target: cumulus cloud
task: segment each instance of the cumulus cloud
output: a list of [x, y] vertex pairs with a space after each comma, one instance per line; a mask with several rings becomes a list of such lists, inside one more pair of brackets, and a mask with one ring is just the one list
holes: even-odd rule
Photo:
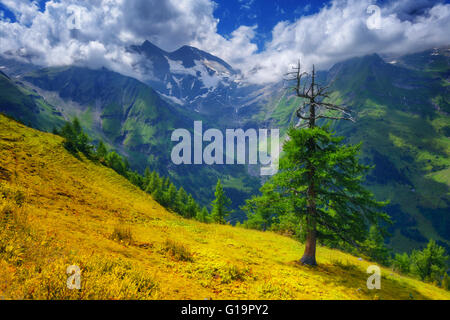
[[[185, 44], [190, 44], [220, 57], [242, 71], [248, 81], [255, 83], [265, 83], [279, 80], [289, 65], [300, 58], [306, 67], [316, 64], [320, 68], [328, 68], [334, 63], [351, 57], [374, 53], [403, 54], [433, 47], [450, 44], [450, 5], [427, 0], [401, 0], [389, 3], [380, 8], [380, 29], [368, 28], [367, 21], [370, 15], [366, 9], [374, 2], [369, 0], [334, 0], [315, 14], [304, 15], [295, 21], [281, 21], [273, 28], [271, 40], [260, 51], [254, 41], [258, 26], [241, 26], [225, 38], [217, 32], [218, 21], [214, 16], [215, 3], [211, 0], [99, 0], [85, 1], [79, 0], [49, 1], [41, 12], [36, 1], [16, 0], [0, 0], [6, 6], [16, 15], [18, 21], [12, 22], [0, 17], [0, 52], [7, 51], [19, 57], [25, 58], [37, 64], [48, 66], [73, 64], [84, 65], [94, 68], [104, 67], [140, 78], [133, 67], [139, 57], [126, 50], [127, 46], [149, 40], [164, 49], [171, 51]], [[241, 1], [242, 5], [249, 6], [253, 0]]]
[[217, 20], [213, 17], [214, 3], [208, 0], [174, 0], [170, 1], [148, 0], [100, 0], [84, 1], [80, 0], [48, 1], [42, 13], [36, 2], [25, 0], [0, 0], [17, 16], [17, 21], [13, 23], [4, 19], [0, 20], [0, 53], [7, 52], [21, 58], [25, 58], [36, 64], [48, 66], [76, 64], [95, 68], [104, 67], [129, 75], [137, 76], [133, 67], [138, 57], [127, 51], [127, 47], [132, 44], [139, 44], [148, 39], [167, 50], [173, 50], [194, 40], [204, 38], [217, 26]]
[[[310, 68], [313, 63], [320, 68], [329, 68], [335, 63], [353, 57], [374, 53], [399, 55], [427, 49], [432, 47], [450, 44], [450, 5], [427, 1], [403, 0], [380, 8], [379, 29], [371, 28], [367, 21], [373, 13], [368, 13], [367, 9], [373, 2], [369, 0], [335, 0], [315, 14], [301, 17], [293, 22], [281, 21], [274, 28], [272, 32], [272, 40], [266, 44], [265, 50], [259, 53], [253, 52], [246, 57], [241, 56], [238, 61], [229, 55], [228, 60], [242, 69], [246, 73], [246, 77], [250, 82], [263, 83], [279, 80], [289, 65], [300, 59], [306, 68]], [[210, 48], [215, 54], [227, 56], [228, 52], [226, 45], [218, 48]]]

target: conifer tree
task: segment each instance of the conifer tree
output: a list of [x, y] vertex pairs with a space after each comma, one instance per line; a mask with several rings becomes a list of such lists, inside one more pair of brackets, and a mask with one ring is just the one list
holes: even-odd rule
[[225, 224], [227, 216], [232, 212], [229, 208], [231, 205], [231, 200], [225, 195], [220, 179], [219, 179], [216, 185], [215, 198], [212, 203], [212, 209], [211, 216], [214, 222], [221, 224]]
[[402, 254], [396, 254], [393, 260], [393, 267], [395, 270], [404, 274], [408, 274], [410, 272], [411, 266], [411, 260], [407, 253], [406, 252]]
[[272, 178], [273, 190], [278, 190], [286, 207], [290, 207], [300, 219], [306, 239], [304, 254], [300, 261], [304, 264], [311, 265], [316, 265], [316, 248], [317, 238], [330, 238], [347, 242], [359, 247], [362, 242], [367, 238], [367, 232], [370, 225], [377, 225], [382, 221], [389, 221], [389, 217], [380, 210], [386, 203], [376, 201], [371, 193], [362, 186], [363, 178], [371, 167], [360, 164], [358, 159], [361, 145], [352, 146], [342, 144], [343, 137], [336, 137], [327, 126], [317, 127], [318, 119], [345, 120], [354, 121], [349, 109], [323, 101], [329, 97], [328, 86], [322, 87], [317, 84], [314, 65], [311, 75], [301, 71], [300, 61], [289, 75], [288, 81], [294, 82], [292, 89], [298, 98], [302, 98], [303, 104], [295, 111], [299, 120], [295, 127], [290, 128], [288, 132], [288, 138], [283, 147], [284, 154], [280, 161], [280, 172]]
[[68, 151], [72, 153], [76, 153], [78, 150], [77, 151], [76, 139], [77, 135], [74, 130], [73, 126], [70, 122], [66, 122], [64, 126], [61, 129], [61, 136], [65, 138], [64, 146]]
[[162, 189], [164, 192], [167, 191], [170, 185], [170, 181], [169, 177], [166, 176], [166, 177], [162, 179]]
[[166, 193], [165, 194], [166, 202], [171, 209], [175, 211], [178, 211], [179, 207], [177, 201], [177, 190], [173, 183], [170, 183], [169, 187]]
[[188, 200], [185, 211], [186, 213], [186, 217], [189, 218], [194, 218], [199, 210], [198, 206], [194, 199], [193, 199], [192, 195], [188, 195]]
[[103, 163], [104, 162], [105, 162], [106, 157], [108, 153], [107, 149], [103, 141], [101, 140], [100, 140], [96, 149], [96, 155], [98, 160]]
[[203, 207], [202, 210], [198, 211], [196, 216], [196, 220], [197, 220], [201, 222], [206, 223], [210, 222], [210, 219], [208, 209], [205, 207]]
[[89, 158], [92, 158], [92, 153], [93, 147], [90, 143], [90, 139], [86, 133], [82, 132], [78, 134], [76, 140], [76, 146], [77, 150], [81, 152]]
[[121, 175], [126, 176], [127, 172], [127, 168], [126, 165], [121, 157], [114, 151], [111, 151], [106, 157], [106, 164], [111, 168]]
[[144, 172], [144, 177], [143, 184], [144, 182], [144, 187], [145, 189], [148, 185], [149, 184], [152, 173], [148, 167], [147, 166]]
[[82, 133], [82, 128], [80, 123], [78, 119], [78, 118], [75, 117], [72, 122], [72, 125], [73, 131], [76, 136]]
[[164, 193], [162, 189], [162, 186], [163, 180], [158, 177], [156, 177], [153, 182], [153, 184], [151, 188], [152, 189], [151, 194], [156, 201], [162, 205], [165, 205], [164, 197]]
[[184, 187], [180, 187], [177, 194], [177, 202], [179, 206], [179, 212], [182, 216], [186, 216], [186, 207], [188, 199], [188, 196], [186, 192], [183, 188]]
[[145, 191], [150, 194], [154, 191], [156, 187], [159, 183], [159, 176], [157, 172], [153, 171], [150, 177], [150, 179], [147, 186], [146, 187]]
[[143, 189], [143, 182], [144, 178], [138, 172], [134, 171], [128, 171], [127, 173], [127, 177], [129, 181], [133, 184], [137, 186], [141, 189]]
[[363, 251], [370, 257], [376, 261], [382, 264], [387, 265], [389, 264], [390, 255], [389, 251], [384, 242], [384, 238], [376, 225], [372, 225], [369, 230], [369, 234], [367, 239], [363, 242], [362, 247]]
[[[301, 220], [306, 239], [305, 252], [300, 262], [310, 265], [316, 265], [316, 238], [331, 239], [336, 242], [343, 241], [349, 243], [355, 247], [360, 247], [367, 238], [369, 225], [377, 225], [382, 221], [389, 222], [389, 217], [380, 210], [386, 203], [375, 201], [372, 194], [362, 186], [363, 178], [370, 167], [360, 164], [358, 160], [360, 145], [342, 145], [343, 137], [336, 137], [326, 126], [300, 130], [292, 128], [288, 131], [289, 139], [283, 146], [284, 155], [280, 161], [280, 172], [272, 178], [271, 182], [281, 195], [281, 200], [286, 207], [291, 207], [294, 212]], [[311, 151], [310, 140], [314, 141], [314, 152]], [[314, 169], [311, 175], [312, 165]]]
[[246, 200], [246, 204], [240, 208], [247, 214], [247, 220], [244, 224], [249, 228], [261, 230], [265, 231], [271, 227], [274, 222], [278, 221], [280, 215], [282, 215], [288, 208], [280, 203], [280, 194], [273, 190], [274, 186], [268, 183], [263, 185], [260, 189], [262, 196], [254, 196], [250, 199]]

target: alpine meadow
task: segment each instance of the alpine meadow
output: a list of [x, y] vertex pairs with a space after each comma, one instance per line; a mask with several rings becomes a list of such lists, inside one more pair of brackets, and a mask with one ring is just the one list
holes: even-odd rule
[[91, 2], [78, 0], [0, 0], [0, 300], [177, 300], [153, 306], [168, 317], [275, 316], [290, 305], [273, 305], [270, 300], [450, 300], [450, 2], [442, 0], [419, 1], [409, 0], [234, 1], [210, 0], [100, 0]]

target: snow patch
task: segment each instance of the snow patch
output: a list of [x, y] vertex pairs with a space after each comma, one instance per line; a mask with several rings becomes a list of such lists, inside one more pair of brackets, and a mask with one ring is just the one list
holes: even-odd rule
[[[211, 90], [215, 90], [221, 82], [225, 84], [227, 79], [232, 76], [229, 70], [224, 66], [217, 62], [204, 59], [205, 60], [194, 60], [194, 66], [189, 68], [184, 68], [182, 61], [172, 60], [166, 57], [169, 63], [170, 71], [173, 75], [184, 76], [192, 76], [198, 78], [202, 83], [204, 88]], [[182, 79], [178, 79], [174, 81], [176, 81], [178, 85]]]
[[164, 94], [160, 92], [158, 93], [164, 98], [178, 105], [183, 105], [186, 103], [180, 99], [176, 98], [176, 97]]

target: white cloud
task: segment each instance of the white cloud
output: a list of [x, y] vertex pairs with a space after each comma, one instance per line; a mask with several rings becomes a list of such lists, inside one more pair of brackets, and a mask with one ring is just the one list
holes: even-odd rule
[[[262, 83], [280, 80], [288, 65], [300, 58], [307, 67], [314, 63], [320, 68], [326, 68], [339, 61], [352, 57], [376, 52], [402, 54], [437, 46], [450, 44], [450, 5], [441, 4], [428, 0], [402, 0], [390, 3], [381, 9], [381, 29], [370, 30], [366, 24], [369, 15], [366, 10], [373, 0], [335, 0], [313, 15], [305, 15], [293, 22], [281, 21], [273, 28], [271, 39], [260, 52], [253, 42], [258, 26], [240, 26], [227, 39], [217, 33], [218, 20], [212, 15], [216, 4], [210, 0], [98, 0], [86, 1], [78, 0], [48, 1], [44, 12], [39, 12], [37, 2], [10, 0], [0, 0], [5, 5], [15, 13], [18, 21], [13, 23], [4, 19], [0, 20], [0, 50], [13, 52], [31, 59], [35, 63], [49, 66], [71, 64], [85, 65], [94, 68], [103, 66], [125, 74], [137, 76], [132, 66], [137, 57], [125, 50], [128, 45], [141, 43], [147, 39], [166, 50], [173, 50], [184, 44], [190, 44], [220, 57], [241, 70], [251, 82]], [[244, 6], [253, 1], [241, 1]]]
[[[338, 62], [352, 57], [375, 53], [386, 54], [403, 54], [423, 50], [435, 46], [450, 45], [450, 5], [438, 4], [430, 5], [429, 1], [422, 1], [404, 0], [381, 9], [381, 29], [369, 29], [366, 23], [370, 15], [366, 11], [372, 0], [335, 0], [314, 15], [303, 16], [293, 23], [282, 21], [275, 26], [272, 32], [272, 40], [266, 44], [265, 50], [259, 53], [247, 51], [239, 51], [240, 55], [238, 59], [228, 56], [228, 60], [232, 65], [240, 67], [246, 74], [249, 81], [259, 83], [278, 81], [287, 70], [287, 66], [300, 58], [307, 69], [313, 64], [320, 68], [327, 68]], [[233, 47], [232, 40], [227, 41], [228, 46], [222, 44], [218, 47], [209, 47], [209, 50], [220, 56], [227, 56], [229, 47]], [[416, 12], [418, 7], [422, 14], [414, 16], [410, 12]], [[249, 48], [248, 41], [244, 47]]]
[[39, 7], [36, 1], [22, 0], [4, 0], [0, 1], [5, 5], [15, 14], [17, 18], [20, 23], [25, 24], [29, 24], [33, 19], [37, 15]]

